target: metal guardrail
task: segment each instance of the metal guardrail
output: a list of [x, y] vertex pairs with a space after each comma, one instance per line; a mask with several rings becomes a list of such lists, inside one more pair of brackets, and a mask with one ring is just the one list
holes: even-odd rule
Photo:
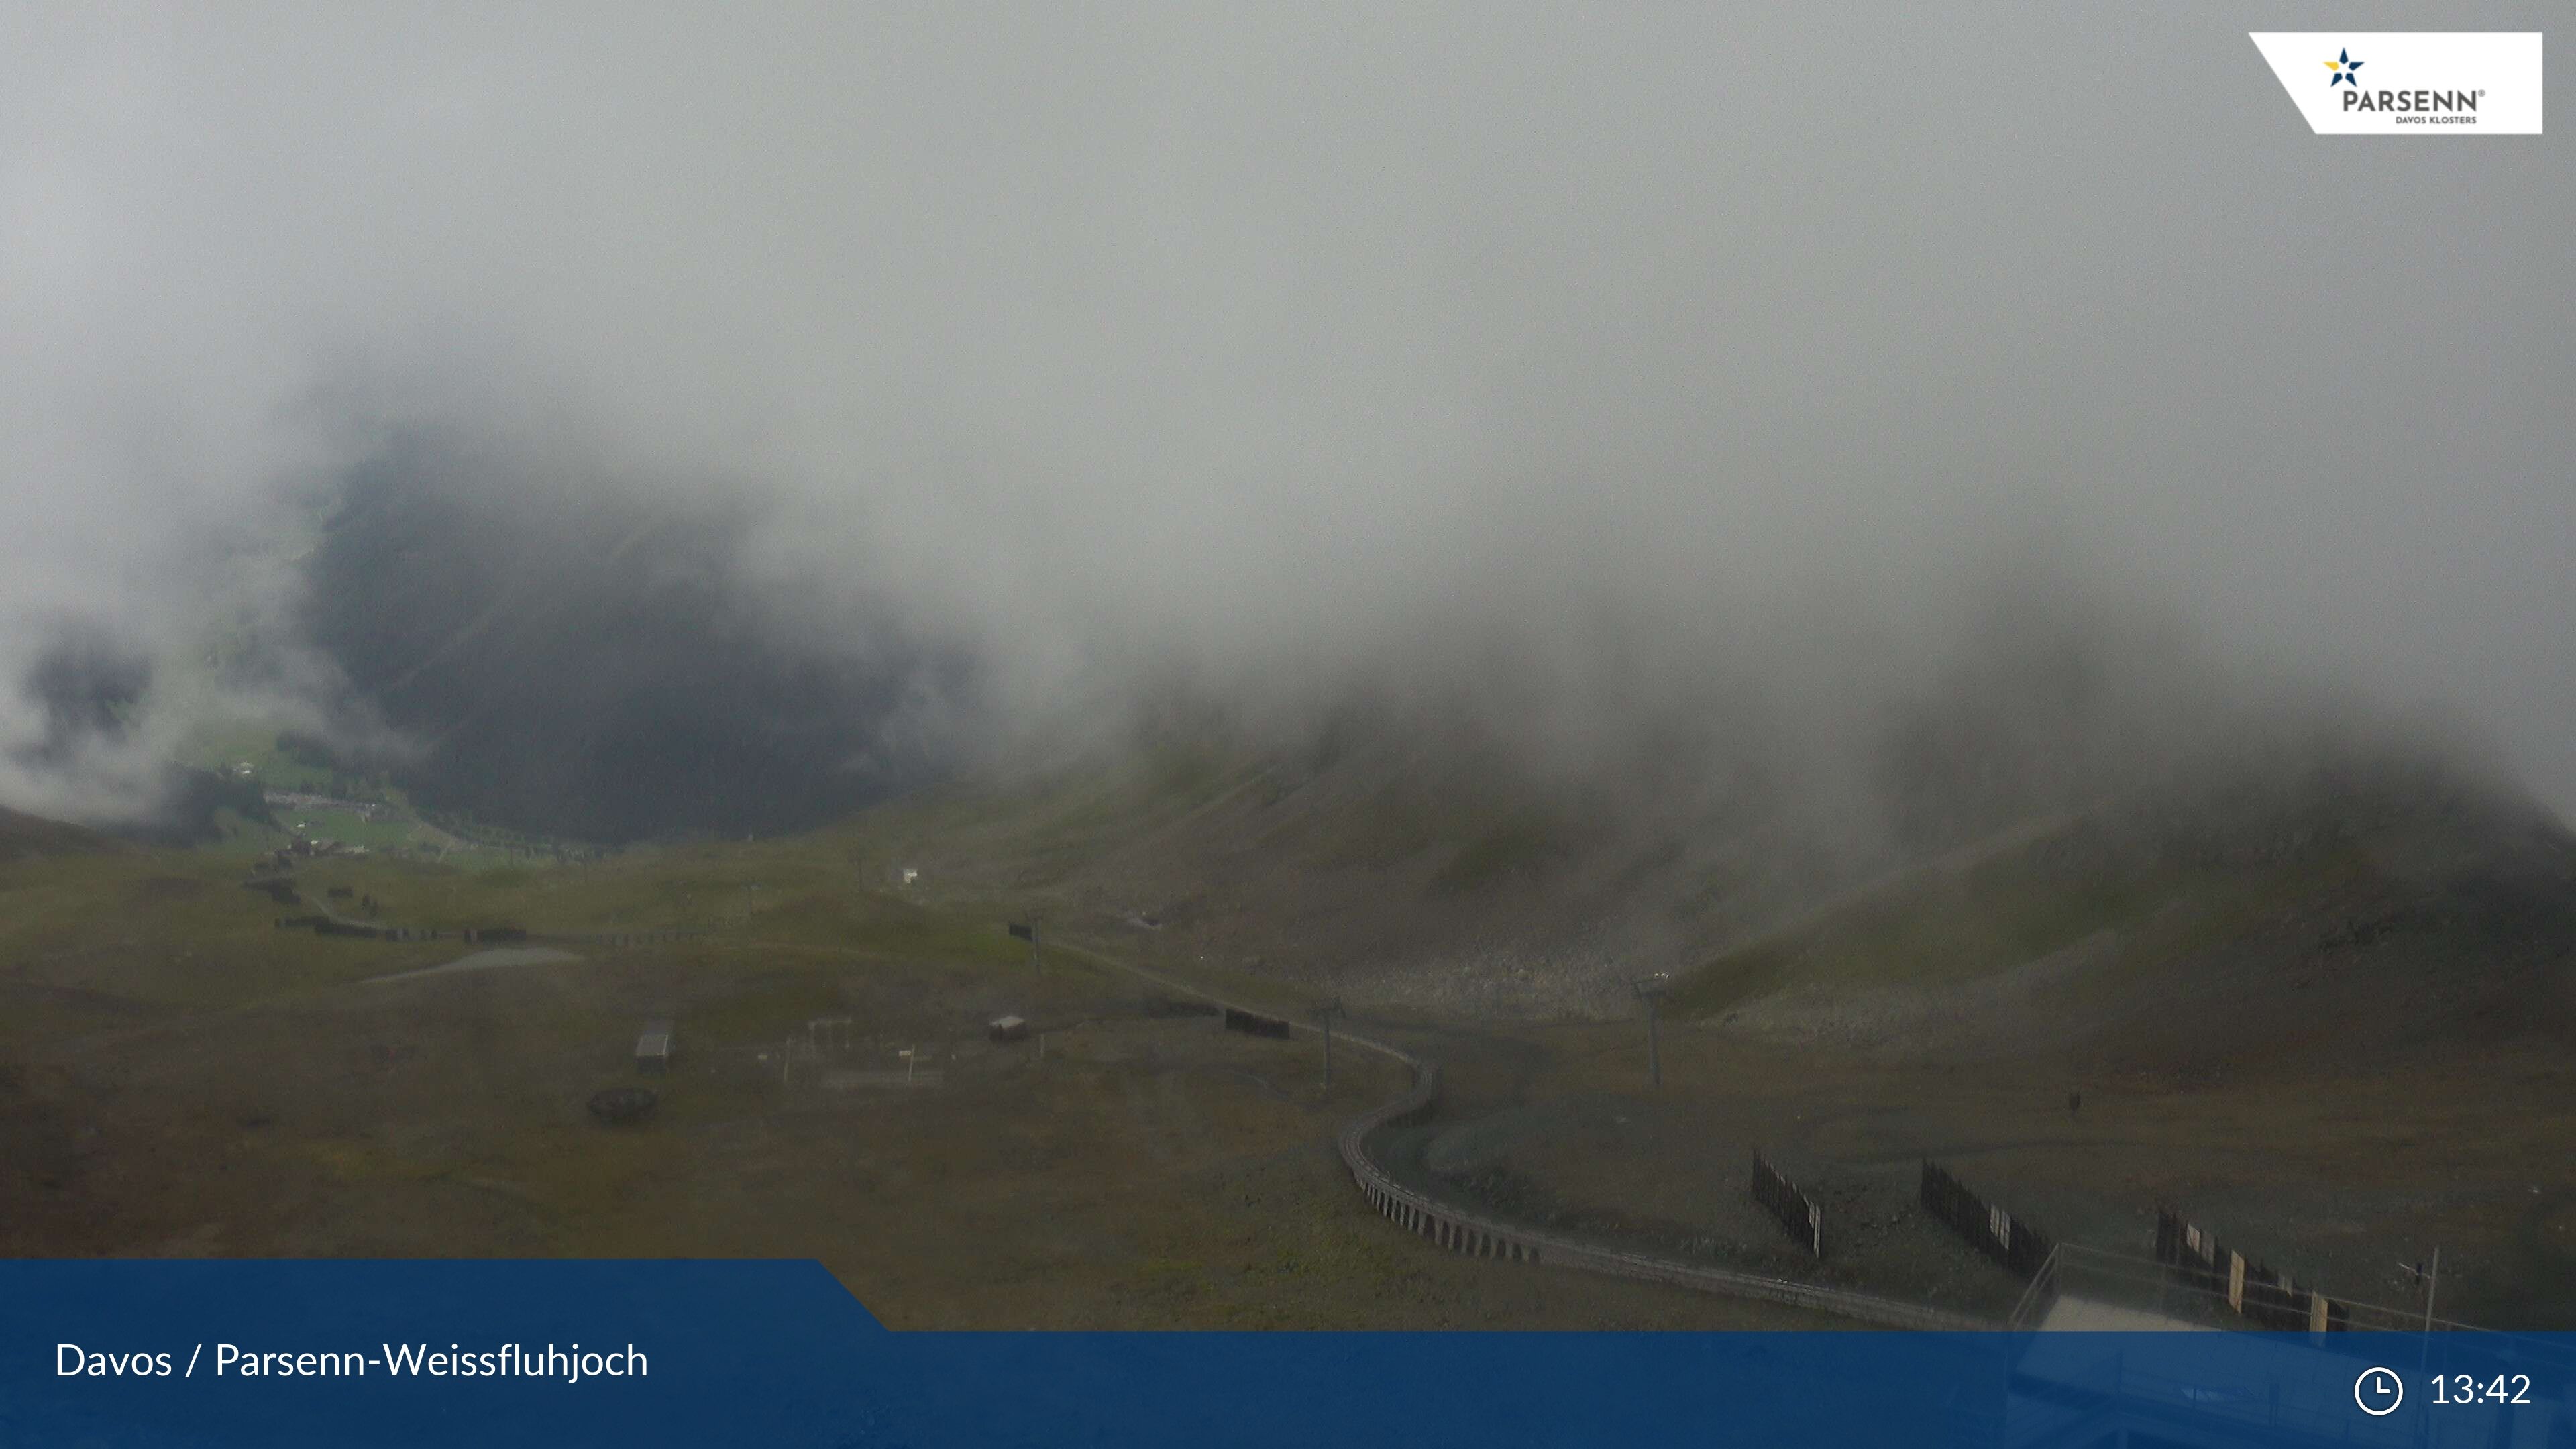
[[[1618, 1251], [1486, 1217], [1442, 1202], [1400, 1184], [1367, 1154], [1366, 1140], [1382, 1128], [1421, 1120], [1437, 1106], [1441, 1087], [1440, 1066], [1365, 1035], [1343, 1032], [1339, 1038], [1355, 1047], [1378, 1052], [1412, 1071], [1412, 1088], [1343, 1125], [1337, 1137], [1338, 1151], [1364, 1198], [1390, 1220], [1456, 1253], [1571, 1268], [1795, 1307], [1888, 1327], [1953, 1331], [1996, 1329], [1993, 1321], [1911, 1303], [1652, 1255]], [[1075, 945], [1069, 948], [1092, 961], [1224, 1008], [1248, 1009], [1186, 981]]]
[[1341, 1156], [1366, 1200], [1388, 1218], [1456, 1253], [1580, 1269], [1795, 1307], [1905, 1329], [1969, 1330], [1994, 1328], [1990, 1321], [1902, 1301], [1646, 1254], [1618, 1251], [1470, 1213], [1399, 1184], [1366, 1153], [1367, 1138], [1382, 1128], [1419, 1120], [1435, 1109], [1441, 1088], [1438, 1065], [1380, 1046], [1415, 1072], [1411, 1090], [1344, 1125], [1337, 1140]]
[[2005, 1321], [2005, 1327], [2016, 1330], [2034, 1327], [2043, 1318], [2054, 1303], [2058, 1293], [2057, 1281], [2060, 1258], [2067, 1246], [2059, 1243], [2054, 1247]]

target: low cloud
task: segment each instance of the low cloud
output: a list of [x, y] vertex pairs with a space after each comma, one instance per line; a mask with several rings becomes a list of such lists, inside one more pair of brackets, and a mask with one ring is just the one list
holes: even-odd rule
[[[959, 662], [882, 719], [905, 749], [1101, 719], [1176, 678], [1286, 729], [1360, 690], [1464, 701], [1536, 759], [1576, 766], [1658, 748], [1672, 719], [1735, 721], [1836, 759], [1835, 730], [1879, 739], [1887, 711], [1976, 675], [2001, 599], [2022, 639], [2098, 614], [2121, 662], [2194, 655], [2189, 671], [2139, 663], [2103, 720], [2208, 716], [2200, 690], [2256, 697], [2294, 679], [2477, 739], [2562, 811], [2576, 803], [2576, 663], [2566, 645], [2576, 307], [2559, 278], [2570, 209], [2543, 147], [2481, 142], [2344, 147], [2304, 134], [2231, 15], [2214, 6], [2121, 17], [1638, 14], [1430, 7], [1217, 15], [1184, 7], [985, 15], [934, 6], [661, 12], [18, 7], [0, 23], [0, 685], [0, 801], [67, 814], [144, 809], [137, 759], [237, 713], [365, 732], [366, 694], [310, 629], [310, 529], [392, 439], [432, 432], [509, 459], [491, 475], [616, 510], [720, 516], [724, 586], [798, 658], [868, 659], [868, 639]], [[65, 745], [47, 670], [75, 635], [149, 667], [119, 736]], [[2107, 84], [2103, 55], [2152, 85]]]

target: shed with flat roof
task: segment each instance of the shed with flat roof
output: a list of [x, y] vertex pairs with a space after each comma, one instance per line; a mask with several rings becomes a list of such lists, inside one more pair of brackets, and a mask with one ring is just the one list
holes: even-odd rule
[[667, 1074], [671, 1060], [675, 1053], [676, 1035], [673, 1021], [658, 1020], [646, 1023], [636, 1042], [635, 1055], [638, 1072], [657, 1075]]

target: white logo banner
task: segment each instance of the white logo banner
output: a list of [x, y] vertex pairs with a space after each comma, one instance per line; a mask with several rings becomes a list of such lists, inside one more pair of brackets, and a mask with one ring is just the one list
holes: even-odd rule
[[2543, 38], [2540, 32], [2384, 33], [2356, 32], [2256, 33], [2250, 36], [2315, 133], [2460, 136], [2542, 134]]

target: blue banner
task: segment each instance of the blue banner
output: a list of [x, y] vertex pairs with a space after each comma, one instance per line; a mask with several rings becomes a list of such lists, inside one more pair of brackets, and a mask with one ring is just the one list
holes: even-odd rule
[[2576, 1336], [2200, 1333], [1164, 1333], [888, 1333], [818, 1264], [767, 1262], [20, 1262], [0, 1263], [0, 1445], [753, 1445], [853, 1449], [1063, 1445], [1153, 1446], [1810, 1444], [1891, 1446], [2170, 1444], [2509, 1446], [2575, 1444]]

